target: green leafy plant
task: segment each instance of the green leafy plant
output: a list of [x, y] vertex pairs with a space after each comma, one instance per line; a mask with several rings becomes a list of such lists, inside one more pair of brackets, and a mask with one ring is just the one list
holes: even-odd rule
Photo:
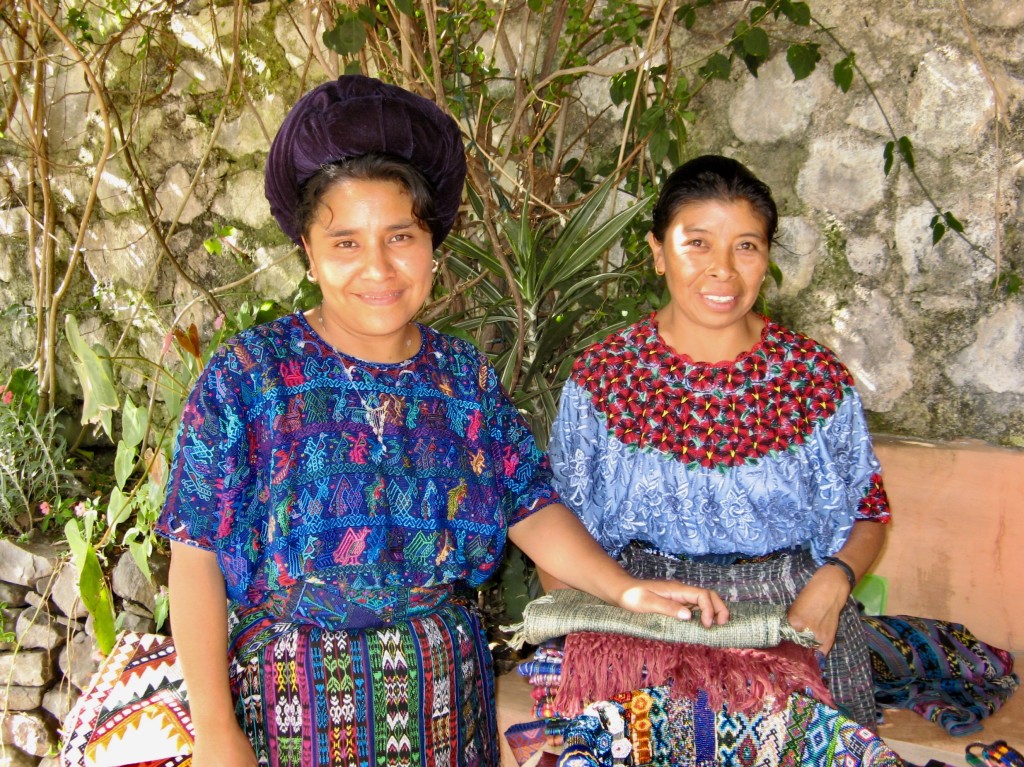
[[16, 370], [0, 389], [0, 527], [21, 534], [32, 530], [37, 523], [47, 528], [68, 497], [74, 493], [75, 481], [68, 464], [68, 452], [59, 410], [48, 409], [40, 411], [38, 407], [37, 382], [34, 374], [26, 370]]
[[[625, 230], [645, 207], [635, 201], [619, 213], [600, 219], [615, 185], [606, 181], [561, 220], [533, 221], [528, 210], [506, 211], [497, 224], [498, 243], [485, 246], [465, 236], [450, 236], [449, 243], [452, 252], [445, 265], [456, 277], [473, 285], [474, 296], [465, 312], [445, 316], [438, 324], [459, 333], [471, 332], [479, 343], [492, 350], [492, 359], [504, 385], [531, 419], [534, 431], [543, 445], [557, 406], [557, 394], [575, 358], [584, 348], [630, 318], [609, 314], [607, 297], [626, 276], [621, 270], [602, 270], [602, 259], [610, 248], [619, 242]], [[485, 212], [481, 199], [471, 195], [475, 215], [482, 219]]]

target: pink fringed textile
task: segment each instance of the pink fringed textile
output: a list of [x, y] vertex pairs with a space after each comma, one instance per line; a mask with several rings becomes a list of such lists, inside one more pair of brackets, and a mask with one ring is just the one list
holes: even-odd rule
[[554, 709], [564, 716], [577, 716], [588, 702], [610, 698], [621, 691], [672, 683], [673, 695], [680, 697], [695, 697], [700, 690], [707, 692], [710, 710], [717, 710], [726, 703], [731, 711], [752, 714], [762, 709], [766, 700], [773, 699], [779, 708], [784, 708], [790, 695], [795, 692], [807, 694], [829, 705], [833, 705], [832, 697], [824, 683], [814, 651], [788, 642], [766, 649], [728, 649], [634, 638], [616, 634], [589, 632], [578, 632], [566, 635], [561, 680], [554, 702]]

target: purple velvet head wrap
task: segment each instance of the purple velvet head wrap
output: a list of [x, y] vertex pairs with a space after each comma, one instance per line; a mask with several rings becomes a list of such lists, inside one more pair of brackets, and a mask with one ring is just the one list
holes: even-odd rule
[[396, 86], [360, 75], [343, 75], [308, 92], [292, 108], [282, 124], [270, 148], [265, 168], [265, 192], [272, 213], [282, 229], [296, 244], [300, 244], [301, 232], [295, 213], [302, 185], [326, 164], [372, 152], [387, 154], [407, 160], [424, 175], [433, 188], [436, 213], [442, 228], [434, 233], [434, 247], [439, 246], [453, 225], [461, 199], [466, 172], [465, 152], [458, 124], [431, 101]]

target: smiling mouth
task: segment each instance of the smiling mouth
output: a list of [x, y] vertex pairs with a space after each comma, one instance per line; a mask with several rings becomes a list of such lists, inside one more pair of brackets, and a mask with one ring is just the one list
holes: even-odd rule
[[703, 294], [702, 297], [706, 300], [718, 304], [726, 304], [734, 302], [737, 298], [734, 296], [723, 296]]

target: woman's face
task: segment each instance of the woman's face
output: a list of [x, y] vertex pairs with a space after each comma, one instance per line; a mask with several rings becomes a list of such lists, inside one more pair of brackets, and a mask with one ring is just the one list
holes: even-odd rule
[[670, 296], [670, 307], [673, 320], [681, 323], [681, 328], [695, 331], [732, 329], [744, 323], [755, 302], [768, 267], [770, 246], [764, 222], [747, 200], [728, 201], [714, 200], [688, 203], [678, 208], [666, 230], [663, 243], [650, 233], [647, 240], [653, 251], [655, 270], [664, 273]]
[[331, 339], [339, 349], [351, 355], [374, 361], [396, 361], [408, 357], [409, 323], [423, 305], [431, 289], [433, 252], [431, 232], [419, 223], [413, 214], [411, 197], [400, 183], [387, 180], [363, 180], [349, 179], [333, 185], [325, 193], [302, 242], [310, 261], [310, 271], [322, 289], [324, 318]]

